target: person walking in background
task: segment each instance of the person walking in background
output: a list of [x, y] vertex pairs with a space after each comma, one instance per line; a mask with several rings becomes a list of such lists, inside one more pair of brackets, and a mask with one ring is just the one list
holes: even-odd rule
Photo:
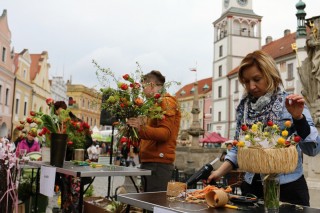
[[140, 169], [152, 170], [152, 176], [145, 176], [146, 183], [143, 179], [144, 191], [148, 192], [159, 191], [166, 191], [167, 187], [167, 183], [171, 180], [172, 174], [174, 167], [173, 163], [175, 159], [176, 142], [179, 130], [181, 115], [177, 100], [169, 94], [165, 92], [164, 83], [165, 85], [165, 77], [158, 71], [153, 71], [143, 76], [143, 80], [142, 84], [144, 89], [143, 91], [147, 98], [152, 98], [157, 93], [161, 94], [162, 101], [160, 106], [165, 113], [165, 118], [161, 120], [159, 119], [153, 119], [140, 117], [136, 118], [129, 118], [127, 124], [136, 128], [140, 139], [140, 150], [139, 155], [141, 163]]
[[[304, 99], [301, 95], [289, 94], [284, 91], [281, 77], [276, 64], [272, 57], [261, 51], [254, 51], [246, 56], [242, 61], [239, 68], [238, 77], [246, 92], [238, 105], [236, 112], [236, 130], [235, 139], [238, 141], [241, 129], [241, 125], [245, 123], [252, 124], [259, 121], [265, 123], [270, 120], [282, 129], [284, 121], [288, 120], [294, 123], [288, 135], [295, 133], [302, 139], [297, 146], [298, 156], [298, 163], [296, 169], [292, 173], [286, 174], [280, 174], [280, 201], [307, 206], [309, 206], [309, 194], [307, 184], [303, 174], [302, 161], [302, 153], [312, 156], [314, 156], [320, 152], [320, 145], [318, 133]], [[257, 195], [259, 197], [263, 197], [263, 189], [260, 174], [246, 173], [241, 189], [243, 195], [249, 193]], [[217, 179], [226, 174], [231, 170], [237, 168], [237, 148], [232, 148], [225, 157], [224, 163], [216, 170], [211, 173], [208, 180]]]

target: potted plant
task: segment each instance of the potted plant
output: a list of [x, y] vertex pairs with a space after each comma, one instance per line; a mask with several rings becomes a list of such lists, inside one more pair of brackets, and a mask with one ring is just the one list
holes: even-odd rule
[[67, 147], [67, 144], [71, 150], [71, 151], [75, 148], [84, 148], [85, 146], [86, 138], [90, 136], [91, 134], [90, 126], [86, 123], [77, 118], [73, 115], [69, 109], [62, 109], [56, 110], [54, 106], [55, 102], [52, 98], [48, 98], [46, 101], [49, 107], [50, 111], [47, 115], [40, 110], [39, 112], [33, 111], [30, 112], [30, 117], [26, 118], [25, 121], [21, 121], [19, 126], [16, 128], [24, 129], [25, 125], [29, 124], [32, 128], [36, 128], [37, 135], [42, 141], [45, 147], [50, 147], [50, 161], [51, 165], [62, 167]]

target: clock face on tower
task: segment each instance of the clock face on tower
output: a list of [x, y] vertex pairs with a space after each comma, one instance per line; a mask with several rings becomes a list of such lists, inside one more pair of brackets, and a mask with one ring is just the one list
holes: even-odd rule
[[248, 2], [248, 0], [237, 0], [238, 4], [241, 6], [246, 6]]
[[226, 9], [229, 5], [229, 0], [224, 0], [224, 6]]

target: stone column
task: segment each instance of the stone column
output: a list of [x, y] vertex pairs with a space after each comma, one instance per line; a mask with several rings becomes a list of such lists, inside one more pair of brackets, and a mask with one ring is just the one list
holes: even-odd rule
[[198, 84], [197, 80], [194, 84], [194, 94], [193, 105], [191, 113], [193, 114], [193, 120], [191, 126], [188, 130], [188, 133], [192, 136], [192, 140], [191, 147], [199, 147], [199, 136], [204, 134], [204, 130], [201, 128], [199, 120], [199, 115], [200, 111], [199, 107], [198, 88]]

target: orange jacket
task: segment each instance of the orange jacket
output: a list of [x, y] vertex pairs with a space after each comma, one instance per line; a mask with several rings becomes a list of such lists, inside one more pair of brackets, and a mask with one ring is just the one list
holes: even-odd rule
[[148, 119], [148, 124], [144, 126], [140, 129], [139, 136], [141, 138], [140, 147], [140, 160], [142, 163], [147, 162], [173, 163], [175, 159], [176, 142], [179, 130], [180, 124], [181, 115], [179, 106], [177, 100], [173, 97], [166, 93], [162, 98], [161, 106], [165, 114], [165, 119], [161, 120], [157, 119]]

